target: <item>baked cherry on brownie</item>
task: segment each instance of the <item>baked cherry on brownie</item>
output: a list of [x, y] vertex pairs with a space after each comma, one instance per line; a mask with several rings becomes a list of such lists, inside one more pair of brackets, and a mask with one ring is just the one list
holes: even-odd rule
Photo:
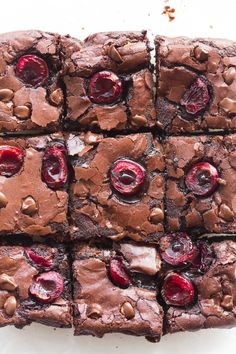
[[172, 272], [168, 274], [165, 278], [162, 286], [161, 293], [163, 299], [167, 305], [180, 306], [182, 307], [187, 306], [193, 303], [195, 298], [195, 290], [193, 282], [186, 276], [182, 274]]
[[49, 75], [48, 67], [46, 62], [40, 57], [36, 55], [30, 54], [26, 54], [28, 55], [24, 55], [19, 58], [16, 64], [16, 74], [24, 83], [35, 87], [41, 85], [45, 82]]
[[35, 264], [41, 268], [48, 269], [52, 268], [53, 264], [53, 262], [51, 258], [50, 260], [47, 256], [43, 256], [38, 253], [34, 250], [29, 247], [25, 247], [24, 250], [29, 259], [35, 263]]
[[9, 177], [17, 173], [21, 168], [23, 164], [24, 157], [24, 153], [23, 152], [20, 148], [12, 146], [5, 145], [1, 145], [3, 146], [0, 146], [0, 175], [3, 176]]
[[117, 256], [115, 257], [110, 259], [109, 268], [109, 274], [113, 282], [117, 285], [121, 287], [126, 288], [130, 285], [130, 278], [128, 274], [127, 270], [123, 262], [123, 260], [121, 256]]
[[180, 101], [180, 104], [185, 107], [186, 112], [192, 115], [198, 114], [199, 113], [204, 110], [209, 102], [210, 98], [208, 87], [207, 83], [205, 82], [207, 81], [200, 77], [195, 80], [195, 81], [185, 93]]
[[122, 93], [122, 83], [120, 79], [117, 75], [112, 72], [108, 71], [101, 71], [96, 73], [90, 78], [88, 86], [88, 93], [89, 97], [94, 103], [101, 104], [107, 104], [115, 102], [121, 95]]
[[125, 159], [120, 159], [115, 162], [112, 167], [110, 177], [111, 183], [113, 188], [122, 195], [127, 197], [132, 196], [140, 192], [143, 186], [146, 179], [146, 173], [144, 168], [139, 164], [131, 160]]
[[54, 189], [58, 189], [63, 187], [67, 184], [68, 176], [67, 155], [66, 150], [63, 144], [58, 143], [48, 147], [45, 151], [43, 158], [42, 165], [42, 179], [50, 188]]
[[213, 261], [213, 259], [214, 255], [211, 246], [204, 241], [197, 241], [196, 245], [197, 249], [197, 256], [191, 261], [191, 265], [190, 270], [192, 270], [199, 273], [205, 273], [209, 268]]
[[42, 273], [35, 278], [29, 290], [31, 295], [37, 300], [43, 303], [49, 303], [55, 301], [62, 293], [64, 289], [64, 281], [62, 277], [59, 273], [54, 271], [49, 271], [51, 272]]
[[195, 195], [204, 197], [210, 195], [215, 191], [217, 187], [222, 181], [219, 177], [219, 174], [217, 170], [213, 165], [208, 162], [198, 162], [192, 166], [186, 176], [185, 182], [188, 189], [192, 191]]

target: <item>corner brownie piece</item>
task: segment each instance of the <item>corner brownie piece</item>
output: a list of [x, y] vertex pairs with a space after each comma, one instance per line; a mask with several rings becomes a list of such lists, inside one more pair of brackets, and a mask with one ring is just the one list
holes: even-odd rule
[[3, 245], [0, 246], [0, 326], [13, 325], [20, 328], [32, 322], [37, 322], [56, 327], [71, 327], [72, 322], [71, 299], [71, 295], [69, 279], [69, 269], [67, 257], [64, 246], [60, 245], [50, 246], [39, 244], [34, 244], [30, 246], [10, 245], [9, 246]]
[[212, 39], [191, 39], [183, 37], [172, 38], [157, 36], [155, 40], [156, 47], [157, 73], [157, 100], [158, 124], [169, 134], [185, 132], [231, 130], [236, 129], [236, 71], [235, 67], [236, 59], [236, 42], [228, 40]]
[[59, 35], [37, 31], [23, 31], [4, 34], [0, 35], [0, 132], [19, 132], [32, 130], [41, 131], [54, 131], [58, 129], [63, 109], [63, 93], [59, 83], [59, 77], [61, 68], [61, 64], [59, 56]]
[[[65, 58], [65, 66], [67, 70], [67, 75], [63, 78], [65, 84], [67, 95], [67, 114], [65, 120], [65, 127], [71, 129], [76, 129], [80, 127], [88, 129], [97, 128], [105, 131], [130, 129], [135, 130], [141, 127], [152, 127], [155, 125], [156, 117], [153, 92], [154, 87], [150, 62], [150, 49], [148, 40], [146, 36], [146, 31], [141, 32], [107, 32], [94, 34], [85, 39], [81, 49], [76, 52], [72, 51], [67, 51]], [[66, 46], [66, 40], [63, 45]]]
[[165, 140], [164, 151], [166, 158], [167, 179], [166, 182], [166, 214], [167, 228], [171, 231], [191, 229], [192, 231], [206, 231], [212, 233], [232, 233], [236, 232], [236, 205], [235, 201], [236, 187], [235, 180], [236, 182], [236, 135], [232, 134], [227, 136], [205, 136], [179, 137], [170, 137]]
[[25, 233], [24, 234], [56, 237], [65, 238], [68, 227], [67, 218], [68, 196], [66, 189], [68, 178], [67, 155], [62, 136], [58, 134], [48, 136], [43, 136], [28, 138], [0, 138], [0, 235]]
[[138, 246], [133, 244], [122, 244], [115, 249], [98, 248], [94, 246], [82, 245], [76, 244], [74, 248], [73, 262], [74, 292], [75, 312], [74, 317], [75, 335], [86, 334], [101, 337], [106, 333], [113, 332], [120, 332], [140, 336], [145, 336], [152, 341], [159, 341], [162, 334], [163, 316], [163, 311], [156, 299], [156, 294], [155, 277], [160, 268], [160, 258], [157, 253], [155, 247]]
[[150, 133], [121, 136], [114, 138], [105, 138], [101, 135], [89, 132], [76, 135], [69, 133], [66, 142], [74, 170], [74, 182], [70, 187], [70, 200], [69, 204], [71, 221], [71, 238], [82, 240], [100, 237], [116, 240], [129, 237], [137, 241], [143, 240], [149, 242], [156, 240], [163, 231], [164, 210], [163, 205], [164, 183], [163, 173], [164, 163], [161, 145], [157, 139], [153, 139]]

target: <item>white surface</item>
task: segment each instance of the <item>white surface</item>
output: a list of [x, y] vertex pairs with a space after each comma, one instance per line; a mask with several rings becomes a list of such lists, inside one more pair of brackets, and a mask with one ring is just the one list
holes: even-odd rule
[[[45, 30], [56, 31], [64, 34], [68, 33], [83, 38], [94, 31], [115, 30], [147, 29], [152, 33], [156, 33], [174, 36], [178, 35], [220, 37], [236, 39], [236, 28], [235, 24], [236, 12], [236, 1], [225, 0], [221, 1], [211, 0], [169, 0], [169, 2], [160, 0], [119, 0], [115, 1], [109, 0], [99, 0], [95, 1], [83, 0], [16, 0], [6, 1], [1, 0], [1, 11], [0, 32], [35, 28]], [[12, 327], [0, 328], [0, 354], [106, 354], [188, 354], [236, 354], [235, 340], [236, 336], [236, 329], [228, 330], [209, 330], [192, 333], [177, 334], [165, 336], [159, 344], [149, 343], [142, 338], [130, 337], [123, 335], [108, 335], [101, 339], [89, 337], [73, 337], [72, 330], [55, 329], [35, 324], [20, 331]], [[176, 9], [175, 21], [169, 22], [167, 17], [162, 15], [163, 8], [166, 4]]]

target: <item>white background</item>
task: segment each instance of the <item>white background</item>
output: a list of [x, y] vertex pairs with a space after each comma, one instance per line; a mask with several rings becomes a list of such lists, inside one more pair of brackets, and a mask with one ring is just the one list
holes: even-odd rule
[[[151, 34], [157, 33], [173, 36], [181, 35], [194, 36], [222, 37], [236, 39], [236, 1], [225, 0], [221, 1], [213, 0], [171, 0], [167, 1], [159, 0], [99, 0], [95, 1], [83, 0], [1, 0], [0, 5], [1, 16], [0, 25], [0, 32], [28, 29], [39, 29], [58, 32], [84, 38], [89, 34], [96, 31], [115, 30], [133, 30], [148, 29]], [[202, 354], [236, 354], [236, 329], [226, 330], [205, 330], [195, 333], [178, 334], [165, 336], [159, 344], [148, 343], [144, 339], [117, 334], [113, 335], [106, 335], [102, 340], [90, 337], [73, 337], [73, 330], [56, 329], [34, 324], [22, 330], [18, 330], [12, 327], [7, 327], [0, 329], [0, 354], [107, 354]], [[164, 5], [168, 5], [176, 9], [175, 20], [171, 22], [162, 13]]]

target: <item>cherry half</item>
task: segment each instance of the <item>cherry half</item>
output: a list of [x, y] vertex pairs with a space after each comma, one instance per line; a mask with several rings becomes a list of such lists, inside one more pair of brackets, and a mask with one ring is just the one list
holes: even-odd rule
[[202, 78], [198, 77], [195, 81], [190, 87], [184, 94], [180, 101], [180, 104], [185, 107], [186, 112], [192, 115], [196, 114], [204, 110], [209, 102], [210, 98], [207, 81]]
[[45, 269], [49, 269], [52, 268], [53, 264], [52, 260], [47, 257], [42, 256], [35, 252], [35, 251], [28, 247], [25, 247], [24, 250], [29, 259], [35, 263], [38, 266]]
[[109, 269], [109, 273], [112, 280], [115, 284], [121, 287], [126, 288], [130, 285], [130, 278], [128, 274], [127, 270], [123, 262], [123, 260], [121, 256], [118, 256], [110, 259]]
[[16, 74], [23, 82], [27, 84], [35, 87], [36, 86], [41, 85], [45, 82], [49, 75], [49, 72], [47, 64], [44, 60], [36, 55], [30, 54], [26, 54], [28, 55], [24, 55], [19, 58], [16, 64]]
[[131, 160], [125, 159], [120, 159], [115, 162], [111, 170], [110, 176], [110, 180], [113, 188], [118, 192], [124, 196], [132, 196], [138, 193], [142, 188], [146, 179], [146, 173], [144, 168], [139, 164]]
[[42, 273], [36, 277], [31, 285], [29, 290], [31, 295], [37, 300], [40, 302], [45, 303], [50, 303], [56, 300], [62, 293], [64, 289], [64, 281], [61, 275], [58, 273], [54, 271], [49, 271], [51, 272]]
[[165, 277], [162, 288], [161, 293], [163, 299], [167, 305], [180, 306], [184, 307], [185, 306], [192, 304], [195, 298], [195, 290], [194, 285], [190, 279], [185, 276], [181, 274], [175, 273], [170, 273]]
[[3, 176], [9, 177], [17, 173], [21, 168], [23, 164], [24, 158], [24, 154], [22, 150], [20, 148], [11, 146], [3, 145], [5, 146], [0, 146], [0, 175]]
[[122, 83], [119, 77], [115, 74], [109, 71], [101, 71], [96, 73], [90, 78], [88, 86], [88, 95], [91, 100], [95, 103], [100, 104], [106, 104], [111, 103], [115, 101], [121, 96], [122, 92]]
[[174, 234], [171, 234], [163, 237], [161, 241], [161, 256], [164, 261], [169, 264], [174, 266], [178, 266], [183, 265], [190, 262], [197, 256], [198, 252], [197, 248], [194, 244], [191, 239], [187, 234], [183, 233], [178, 233]]
[[197, 272], [202, 274], [203, 273], [207, 272], [212, 263], [214, 258], [214, 254], [212, 249], [209, 244], [208, 244], [204, 241], [198, 241], [196, 244], [197, 250], [198, 252], [196, 257], [191, 261], [191, 265], [190, 270], [193, 271]]
[[42, 164], [42, 179], [50, 188], [54, 189], [58, 189], [63, 187], [66, 185], [68, 178], [67, 154], [67, 153], [63, 144], [58, 143], [50, 146], [46, 149], [43, 157]]
[[188, 189], [192, 191], [194, 195], [201, 196], [208, 196], [212, 194], [216, 189], [218, 185], [219, 181], [219, 175], [217, 170], [214, 166], [207, 162], [201, 162], [194, 164], [189, 171], [186, 176], [185, 182]]

